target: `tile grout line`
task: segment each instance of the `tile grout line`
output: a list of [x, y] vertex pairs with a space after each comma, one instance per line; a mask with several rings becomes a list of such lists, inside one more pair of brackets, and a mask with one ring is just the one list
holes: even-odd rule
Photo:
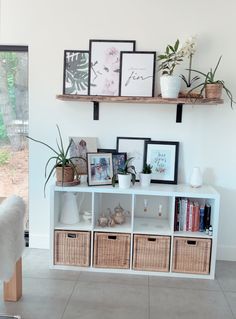
[[227, 304], [234, 319], [236, 319], [236, 315], [234, 315], [234, 313], [228, 300], [226, 294], [225, 296], [225, 292], [222, 287], [219, 281], [217, 280], [219, 279], [216, 279], [219, 285], [221, 291], [225, 299]]
[[75, 281], [71, 294], [70, 294], [65, 306], [65, 307], [60, 318], [61, 319], [63, 319], [64, 315], [69, 303], [72, 296], [78, 283], [78, 282], [80, 275], [79, 273], [78, 279]]
[[149, 285], [150, 276], [148, 276], [148, 319], [150, 319], [150, 283]]

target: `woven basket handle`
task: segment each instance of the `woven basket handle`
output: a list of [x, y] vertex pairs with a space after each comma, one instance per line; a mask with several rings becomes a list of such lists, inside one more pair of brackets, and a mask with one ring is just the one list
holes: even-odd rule
[[196, 246], [197, 244], [196, 240], [187, 240], [187, 245]]

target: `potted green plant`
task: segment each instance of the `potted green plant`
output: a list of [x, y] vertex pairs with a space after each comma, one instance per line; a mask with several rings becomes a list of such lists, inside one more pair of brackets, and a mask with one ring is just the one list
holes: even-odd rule
[[180, 90], [181, 84], [181, 79], [178, 75], [174, 75], [174, 71], [176, 66], [180, 64], [183, 60], [184, 55], [184, 51], [181, 50], [179, 46], [179, 40], [177, 39], [174, 45], [172, 45], [168, 44], [164, 53], [159, 55], [157, 61], [160, 62], [159, 67], [159, 71], [163, 72], [162, 73], [160, 80], [161, 92], [162, 98], [177, 98]]
[[141, 187], [148, 187], [150, 185], [151, 179], [152, 169], [152, 165], [145, 163], [143, 167], [143, 169], [141, 173], [139, 175], [140, 179], [140, 183]]
[[231, 109], [234, 102], [235, 103], [236, 103], [233, 98], [233, 96], [231, 92], [226, 86], [223, 80], [217, 80], [216, 77], [216, 72], [218, 68], [222, 58], [222, 56], [221, 55], [214, 69], [210, 68], [210, 70], [206, 73], [193, 69], [190, 70], [203, 76], [204, 77], [204, 81], [199, 84], [189, 91], [189, 93], [196, 89], [197, 88], [201, 87], [200, 95], [205, 89], [205, 96], [206, 98], [215, 99], [220, 99], [222, 95], [222, 90], [224, 89], [226, 93], [230, 100], [231, 105]]
[[[136, 171], [134, 165], [131, 164], [131, 163], [134, 158], [135, 157], [131, 157], [126, 160], [126, 161], [123, 168], [118, 168], [118, 172], [117, 172], [119, 188], [129, 188], [130, 186], [131, 181], [133, 185], [135, 184], [136, 176]], [[113, 176], [112, 181], [112, 185], [115, 186], [116, 176]]]
[[[76, 167], [73, 162], [73, 159], [77, 159], [79, 158], [85, 161], [87, 160], [82, 157], [70, 157], [69, 154], [70, 147], [73, 140], [71, 139], [68, 146], [65, 148], [63, 144], [61, 133], [58, 125], [56, 125], [58, 130], [59, 138], [59, 144], [57, 140], [57, 150], [52, 147], [46, 143], [28, 136], [26, 137], [33, 141], [41, 144], [45, 146], [51, 150], [54, 154], [50, 157], [46, 163], [45, 168], [45, 176], [46, 180], [44, 186], [44, 196], [45, 192], [46, 186], [51, 176], [56, 172], [56, 179], [58, 184], [63, 186], [64, 183], [68, 183], [76, 182], [72, 184], [79, 184], [79, 175], [77, 174]], [[49, 172], [47, 172], [48, 166], [52, 160], [54, 163]], [[76, 181], [75, 179], [76, 176]]]

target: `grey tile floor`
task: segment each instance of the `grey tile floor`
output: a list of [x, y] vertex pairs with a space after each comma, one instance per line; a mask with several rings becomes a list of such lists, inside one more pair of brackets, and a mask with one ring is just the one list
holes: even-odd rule
[[23, 319], [125, 319], [198, 319], [236, 319], [236, 262], [217, 261], [216, 274], [216, 280], [200, 280], [169, 278], [149, 276], [137, 276], [113, 274], [49, 270], [48, 265], [49, 254], [47, 250], [26, 249], [23, 259], [23, 298], [17, 303], [3, 302], [2, 288], [0, 292], [0, 313], [21, 315]]

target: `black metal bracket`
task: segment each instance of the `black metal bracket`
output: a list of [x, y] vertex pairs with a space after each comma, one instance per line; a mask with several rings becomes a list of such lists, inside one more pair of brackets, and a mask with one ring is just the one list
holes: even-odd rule
[[97, 101], [93, 101], [93, 120], [99, 120], [99, 102]]
[[183, 103], [179, 103], [177, 104], [176, 115], [176, 123], [182, 123], [182, 115], [183, 107]]

